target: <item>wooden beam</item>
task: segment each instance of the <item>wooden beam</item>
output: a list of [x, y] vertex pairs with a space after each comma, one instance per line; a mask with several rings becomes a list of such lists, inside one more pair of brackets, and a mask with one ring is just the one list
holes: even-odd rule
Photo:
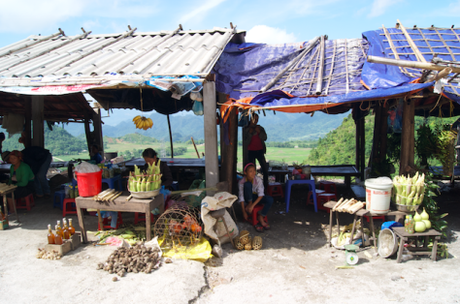
[[446, 68], [450, 68], [452, 73], [460, 73], [460, 67], [442, 65], [438, 65], [431, 63], [419, 62], [407, 60], [401, 60], [393, 59], [377, 56], [368, 55], [367, 61], [371, 63], [377, 63], [397, 66], [402, 67], [421, 69], [434, 70], [441, 71]]
[[31, 98], [32, 122], [33, 131], [32, 133], [33, 135], [31, 143], [33, 146], [44, 147], [44, 95], [33, 95]]
[[418, 61], [426, 63], [426, 61], [424, 57], [419, 50], [417, 46], [412, 39], [410, 35], [402, 24], [398, 19], [397, 21], [399, 24], [401, 30], [406, 38], [407, 41], [414, 52], [418, 60]]
[[210, 187], [216, 185], [219, 181], [218, 153], [217, 144], [216, 110], [216, 95], [215, 82], [211, 81], [204, 82], [204, 94], [203, 98], [204, 114], [204, 124], [205, 146], [205, 159], [206, 181], [206, 187]]
[[411, 171], [411, 167], [413, 167], [414, 163], [414, 100], [408, 100], [404, 101], [403, 110], [403, 116], [401, 140], [400, 170], [399, 174], [405, 174]]
[[25, 140], [24, 145], [26, 148], [31, 146], [32, 140], [31, 142], [32, 134], [32, 111], [31, 98], [32, 97], [28, 96], [23, 99], [24, 101], [25, 115], [25, 128], [24, 132], [26, 137]]

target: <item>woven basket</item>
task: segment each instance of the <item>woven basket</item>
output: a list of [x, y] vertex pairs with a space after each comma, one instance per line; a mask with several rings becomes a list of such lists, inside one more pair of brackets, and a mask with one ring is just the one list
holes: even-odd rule
[[254, 250], [258, 250], [262, 248], [262, 238], [259, 236], [255, 236], [252, 242], [252, 249]]
[[241, 243], [241, 244], [245, 245], [249, 243], [250, 243], [250, 239], [249, 232], [246, 230], [242, 230], [240, 234], [239, 239]]
[[233, 241], [236, 248], [236, 249], [241, 250], [245, 249], [244, 248], [244, 245], [240, 242], [240, 238], [238, 236], [234, 238]]

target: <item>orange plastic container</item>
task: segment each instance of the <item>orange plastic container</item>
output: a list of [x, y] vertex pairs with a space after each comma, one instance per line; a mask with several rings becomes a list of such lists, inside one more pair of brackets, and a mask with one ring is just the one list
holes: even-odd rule
[[87, 173], [83, 173], [75, 172], [77, 178], [79, 193], [80, 196], [85, 197], [89, 197], [94, 196], [100, 193], [102, 189], [102, 170], [97, 172]]

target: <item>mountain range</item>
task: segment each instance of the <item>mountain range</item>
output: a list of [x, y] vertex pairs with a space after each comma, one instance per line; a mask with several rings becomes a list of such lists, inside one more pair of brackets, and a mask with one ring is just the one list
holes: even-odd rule
[[[259, 124], [264, 127], [268, 135], [268, 141], [283, 142], [294, 140], [316, 140], [324, 136], [330, 131], [340, 126], [348, 113], [330, 115], [318, 112], [313, 115], [301, 113], [297, 114], [277, 112], [275, 114], [271, 111], [266, 111], [266, 117], [261, 111], [259, 115]], [[103, 124], [103, 135], [110, 137], [120, 137], [128, 134], [137, 133], [155, 138], [161, 140], [169, 140], [169, 134], [167, 120], [167, 116], [155, 112], [145, 116], [151, 118], [154, 123], [153, 127], [147, 131], [136, 129], [131, 116], [128, 112], [125, 120], [121, 120], [118, 124], [114, 126]], [[189, 140], [192, 135], [194, 139], [204, 139], [204, 123], [203, 116], [197, 116], [191, 113], [170, 114], [170, 119], [173, 139], [179, 141], [184, 141]], [[79, 136], [84, 134], [84, 129], [83, 124], [74, 124], [63, 125], [65, 129], [74, 136]], [[241, 128], [238, 133], [241, 137]]]

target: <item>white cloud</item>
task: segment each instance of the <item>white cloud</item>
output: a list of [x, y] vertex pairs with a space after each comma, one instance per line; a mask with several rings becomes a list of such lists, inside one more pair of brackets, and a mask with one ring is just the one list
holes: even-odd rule
[[369, 17], [376, 17], [384, 14], [388, 8], [398, 3], [403, 2], [400, 0], [374, 0], [374, 2], [372, 4], [371, 11], [368, 16]]
[[[150, 0], [147, 5], [143, 0], [79, 0], [75, 1], [65, 0], [16, 0], [14, 1], [0, 1], [1, 5], [0, 16], [0, 32], [13, 33], [37, 33], [44, 30], [48, 31], [52, 28], [57, 29], [63, 23], [73, 18], [84, 17], [90, 19], [92, 17], [99, 18], [122, 19], [148, 18], [158, 13], [160, 9], [158, 7], [159, 0]], [[86, 21], [84, 25], [98, 25], [100, 21], [95, 21], [96, 23]]]
[[188, 21], [196, 18], [198, 19], [202, 19], [206, 13], [217, 6], [226, 1], [227, 0], [209, 0], [205, 2], [200, 6], [191, 11], [190, 12], [183, 15], [179, 18], [179, 22], [184, 23], [188, 22]]
[[287, 33], [284, 29], [275, 28], [264, 25], [256, 25], [247, 32], [246, 37], [246, 41], [249, 42], [262, 43], [273, 44], [284, 43], [297, 42], [296, 36], [292, 33]]

